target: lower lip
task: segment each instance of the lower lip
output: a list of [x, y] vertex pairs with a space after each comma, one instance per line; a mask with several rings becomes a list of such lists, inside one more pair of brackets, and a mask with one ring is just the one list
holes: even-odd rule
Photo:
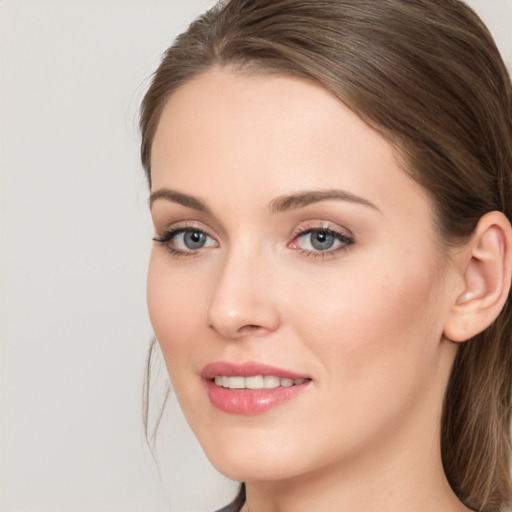
[[279, 387], [267, 389], [250, 390], [246, 389], [231, 389], [218, 386], [211, 380], [206, 380], [208, 396], [212, 404], [222, 411], [230, 414], [245, 415], [254, 415], [262, 413], [276, 406], [287, 402], [295, 398], [306, 388], [310, 381], [307, 381], [303, 384], [286, 387]]

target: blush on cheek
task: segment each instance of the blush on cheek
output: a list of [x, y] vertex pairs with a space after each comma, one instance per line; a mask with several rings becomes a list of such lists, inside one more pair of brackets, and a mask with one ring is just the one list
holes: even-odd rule
[[176, 318], [180, 318], [179, 313], [175, 307], [179, 304], [176, 298], [176, 293], [171, 291], [170, 284], [166, 278], [165, 273], [159, 272], [154, 266], [150, 266], [150, 270], [148, 275], [147, 294], [147, 298], [148, 310], [151, 323], [156, 336], [160, 344], [167, 344], [170, 333], [173, 333], [176, 322]]
[[[411, 340], [418, 339], [419, 330], [425, 331], [425, 337], [432, 326], [432, 315], [434, 299], [431, 292], [432, 284], [436, 279], [435, 272], [424, 268], [420, 269], [411, 264], [401, 277], [398, 271], [392, 272], [393, 268], [385, 275], [373, 275], [369, 272], [362, 278], [354, 279], [349, 276], [343, 279], [342, 293], [338, 285], [322, 302], [323, 307], [315, 310], [316, 326], [324, 326], [322, 336], [316, 330], [316, 335], [326, 347], [330, 344], [334, 352], [343, 354], [351, 366], [365, 365], [371, 355], [379, 353], [379, 357], [386, 361], [386, 356], [395, 352], [401, 357], [410, 350]], [[398, 276], [390, 279], [389, 275]]]
[[193, 283], [181, 276], [179, 272], [171, 272], [167, 266], [158, 262], [153, 258], [149, 268], [147, 288], [147, 300], [150, 319], [156, 336], [163, 350], [172, 350], [176, 347], [188, 344], [190, 339], [195, 337], [194, 333], [201, 325], [203, 307], [201, 296], [198, 292], [198, 283], [194, 281]]

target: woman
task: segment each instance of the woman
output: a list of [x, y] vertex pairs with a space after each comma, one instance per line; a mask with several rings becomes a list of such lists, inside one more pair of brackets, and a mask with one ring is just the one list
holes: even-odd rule
[[147, 281], [149, 313], [180, 405], [209, 459], [219, 471], [244, 484], [230, 511], [499, 511], [510, 502], [509, 429], [512, 350], [510, 291], [512, 267], [511, 191], [512, 161], [512, 87], [492, 38], [476, 15], [459, 0], [232, 0], [214, 8], [194, 22], [167, 51], [145, 97], [141, 110], [142, 159], [151, 188], [151, 212], [156, 232]]

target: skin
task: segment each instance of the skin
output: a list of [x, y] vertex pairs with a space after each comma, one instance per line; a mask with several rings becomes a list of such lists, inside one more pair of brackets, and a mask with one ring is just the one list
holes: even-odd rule
[[[209, 235], [203, 249], [187, 250], [180, 235], [166, 243], [154, 242], [149, 268], [148, 301], [150, 315], [176, 394], [187, 419], [214, 467], [231, 478], [246, 482], [250, 512], [351, 511], [468, 511], [454, 496], [443, 474], [439, 445], [439, 427], [442, 399], [457, 346], [442, 335], [452, 307], [464, 284], [447, 251], [442, 249], [433, 222], [431, 205], [423, 189], [404, 172], [392, 146], [320, 86], [288, 76], [253, 76], [215, 68], [187, 83], [171, 96], [162, 114], [152, 148], [152, 193], [156, 196], [168, 188], [198, 199], [209, 211], [200, 211], [195, 204], [178, 204], [173, 197], [157, 197], [150, 207], [157, 239], [172, 228], [200, 230]], [[256, 416], [232, 415], [216, 409], [209, 400], [199, 373], [206, 364], [222, 360], [237, 362], [258, 361], [310, 376], [312, 381], [298, 397]], [[276, 199], [303, 191], [342, 190], [363, 200], [328, 199], [275, 212]], [[306, 230], [330, 228], [343, 235], [330, 251], [314, 250]]]

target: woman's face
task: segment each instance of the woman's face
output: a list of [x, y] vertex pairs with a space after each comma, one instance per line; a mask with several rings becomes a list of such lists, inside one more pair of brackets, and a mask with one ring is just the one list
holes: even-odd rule
[[189, 82], [172, 95], [163, 112], [152, 147], [152, 214], [156, 236], [149, 267], [148, 298], [150, 317], [182, 409], [211, 462], [231, 478], [248, 481], [285, 479], [335, 468], [364, 467], [397, 452], [401, 454], [437, 449], [442, 396], [455, 351], [454, 345], [443, 338], [443, 328], [459, 285], [449, 261], [441, 252], [427, 195], [400, 167], [394, 148], [323, 88], [299, 79], [275, 75], [250, 76], [214, 69]]

